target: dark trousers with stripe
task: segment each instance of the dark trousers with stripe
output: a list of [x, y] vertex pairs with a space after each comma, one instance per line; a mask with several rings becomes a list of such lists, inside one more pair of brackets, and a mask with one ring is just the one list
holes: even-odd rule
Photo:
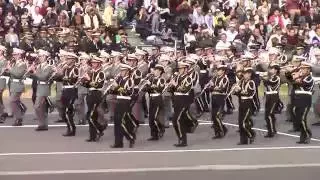
[[89, 125], [89, 139], [93, 140], [97, 138], [97, 133], [102, 134], [106, 127], [106, 125], [99, 123], [98, 120], [99, 116], [103, 116], [103, 112], [99, 111], [99, 108], [101, 108], [102, 98], [102, 92], [97, 90], [92, 90], [94, 91], [89, 91], [89, 92], [86, 99], [88, 109], [86, 117], [88, 119]]
[[163, 122], [161, 122], [159, 116], [161, 111], [163, 111], [163, 100], [161, 95], [153, 97], [150, 97], [150, 104], [149, 125], [151, 132], [151, 137], [153, 137], [157, 138], [162, 137], [163, 133], [164, 133], [165, 129]]
[[220, 135], [224, 136], [225, 132], [227, 128], [224, 126], [223, 121], [223, 117], [224, 117], [223, 113], [225, 102], [226, 95], [212, 95], [211, 106], [212, 104], [211, 117], [213, 124], [212, 126], [214, 130], [215, 134], [216, 135], [220, 134]]
[[275, 123], [276, 123], [275, 111], [278, 105], [279, 101], [279, 94], [268, 94], [266, 95], [265, 110], [265, 120], [267, 125], [268, 133], [268, 134], [272, 134], [276, 133], [276, 127]]
[[174, 95], [173, 100], [174, 115], [173, 116], [172, 123], [179, 140], [185, 143], [187, 143], [187, 133], [193, 133], [198, 124], [197, 120], [192, 117], [189, 110], [190, 104], [190, 98], [189, 96], [179, 95]]
[[253, 138], [255, 135], [255, 133], [253, 129], [252, 128], [253, 124], [251, 118], [254, 110], [253, 99], [248, 99], [244, 100], [242, 99], [240, 100], [239, 109], [239, 113], [238, 120], [240, 135], [240, 143], [242, 143], [247, 144], [249, 138]]
[[113, 118], [114, 118], [114, 127], [115, 145], [123, 145], [123, 137], [125, 136], [127, 140], [135, 140], [136, 136], [135, 133], [138, 125], [136, 120], [135, 120], [133, 115], [131, 113], [131, 100], [123, 99], [117, 99], [115, 110]]
[[312, 101], [312, 97], [311, 95], [303, 94], [298, 94], [300, 95], [296, 95], [294, 103], [295, 107], [294, 112], [296, 120], [299, 123], [301, 135], [300, 136], [300, 141], [303, 141], [309, 138], [311, 138], [312, 134], [311, 131], [308, 126], [307, 122], [307, 118], [309, 111], [311, 107]]
[[67, 131], [70, 132], [74, 132], [76, 131], [76, 127], [74, 121], [74, 112], [75, 112], [74, 108], [74, 104], [75, 100], [77, 97], [77, 89], [73, 88], [65, 88], [67, 89], [63, 89], [61, 98], [62, 106], [62, 120], [64, 120], [66, 122], [67, 126]]

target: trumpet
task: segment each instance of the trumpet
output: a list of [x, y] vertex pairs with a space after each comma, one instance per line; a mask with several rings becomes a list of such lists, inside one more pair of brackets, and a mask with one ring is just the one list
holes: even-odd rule
[[240, 85], [242, 81], [243, 80], [240, 80], [232, 86], [229, 93], [228, 93], [226, 97], [228, 97], [234, 93], [236, 91], [240, 89], [241, 89]]

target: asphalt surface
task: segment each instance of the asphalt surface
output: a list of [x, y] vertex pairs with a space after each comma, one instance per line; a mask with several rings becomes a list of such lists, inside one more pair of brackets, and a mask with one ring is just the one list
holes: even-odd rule
[[[314, 180], [318, 176], [320, 168], [320, 127], [311, 127], [313, 134], [313, 139], [309, 145], [298, 145], [294, 142], [299, 141], [299, 134], [287, 132], [293, 126], [285, 121], [286, 117], [284, 113], [277, 116], [279, 134], [272, 139], [264, 139], [265, 124], [263, 112], [254, 117], [255, 126], [257, 133], [255, 144], [244, 146], [238, 146], [239, 137], [236, 124], [238, 115], [236, 110], [232, 115], [225, 116], [225, 123], [230, 131], [224, 139], [212, 140], [213, 131], [210, 127], [209, 114], [204, 114], [200, 119], [200, 125], [194, 134], [188, 135], [188, 148], [176, 148], [171, 146], [178, 141], [172, 127], [168, 128], [163, 139], [157, 142], [149, 142], [145, 140], [149, 137], [149, 129], [147, 124], [141, 126], [138, 131], [136, 144], [133, 149], [128, 148], [128, 144], [122, 149], [112, 149], [108, 146], [113, 145], [113, 127], [111, 123], [100, 141], [95, 143], [88, 143], [84, 141], [88, 136], [88, 126], [77, 126], [77, 135], [73, 137], [63, 137], [62, 135], [65, 131], [65, 125], [53, 123], [58, 117], [56, 112], [49, 115], [50, 125], [49, 131], [43, 132], [33, 131], [37, 123], [34, 119], [32, 104], [29, 98], [22, 100], [27, 104], [28, 110], [22, 127], [10, 127], [14, 120], [10, 117], [5, 123], [0, 125], [0, 180], [13, 179], [35, 180], [40, 179], [69, 179], [82, 180], [90, 178], [95, 179], [130, 179], [134, 180], [151, 178], [155, 179], [207, 179], [211, 178], [220, 179], [249, 179], [258, 178], [262, 180], [267, 179], [307, 179]], [[316, 118], [310, 112], [309, 123], [317, 122]]]

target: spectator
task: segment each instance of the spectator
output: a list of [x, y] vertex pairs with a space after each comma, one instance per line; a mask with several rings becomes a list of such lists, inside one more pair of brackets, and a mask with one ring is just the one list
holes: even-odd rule
[[94, 9], [91, 7], [87, 7], [86, 10], [86, 12], [84, 16], [84, 24], [86, 28], [95, 29], [95, 30], [99, 28], [99, 23], [97, 15], [95, 13]]
[[260, 14], [263, 18], [265, 23], [267, 23], [268, 19], [268, 18], [270, 11], [269, 5], [267, 0], [262, 0], [262, 5], [258, 7], [258, 14]]
[[160, 19], [160, 13], [157, 9], [153, 14], [152, 16], [151, 25], [151, 29], [153, 34], [160, 34], [161, 32], [159, 31]]
[[3, 37], [5, 34], [5, 22], [4, 24], [5, 18], [3, 9], [0, 5], [0, 37]]
[[188, 31], [189, 32], [184, 35], [184, 40], [185, 46], [186, 48], [191, 47], [192, 43], [195, 43], [196, 41], [196, 36], [191, 26], [189, 26]]
[[238, 33], [236, 30], [236, 24], [234, 23], [230, 23], [229, 26], [228, 30], [226, 31], [227, 41], [229, 42], [233, 42], [233, 41], [237, 35]]
[[48, 11], [49, 4], [48, 0], [44, 0], [42, 5], [40, 7], [39, 14], [41, 14], [44, 18], [47, 14], [47, 10]]
[[35, 9], [35, 5], [33, 4], [33, 0], [28, 0], [28, 1], [24, 8], [26, 8], [27, 9], [30, 16], [32, 16], [32, 14], [35, 10], [33, 9]]
[[295, 46], [299, 43], [297, 33], [296, 35], [295, 29], [291, 28], [291, 30], [290, 28], [287, 34], [287, 41], [288, 45], [293, 46]]
[[19, 45], [19, 38], [17, 34], [15, 32], [13, 27], [10, 27], [7, 34], [5, 36], [5, 41], [10, 47], [15, 48], [13, 47], [18, 47]]
[[67, 11], [63, 11], [65, 10], [61, 11], [57, 19], [57, 25], [60, 27], [68, 27], [70, 24], [69, 17]]
[[43, 17], [40, 13], [40, 7], [38, 6], [36, 6], [34, 10], [35, 10], [31, 17], [32, 21], [32, 25], [35, 26], [40, 26], [43, 20]]
[[127, 12], [123, 3], [121, 1], [118, 5], [118, 8], [116, 10], [117, 18], [119, 22], [119, 24], [124, 25], [126, 19], [127, 13]]
[[275, 33], [272, 34], [269, 39], [266, 45], [266, 50], [267, 50], [272, 47], [273, 47], [273, 41], [279, 42], [278, 43], [278, 45], [281, 41], [282, 35], [282, 29], [278, 26], [276, 26], [275, 29]]
[[110, 1], [108, 1], [107, 0], [106, 5], [104, 12], [104, 21], [106, 26], [108, 27], [112, 25], [112, 20], [113, 12], [114, 10]]
[[14, 27], [16, 26], [18, 22], [15, 16], [14, 17], [11, 10], [9, 10], [6, 17], [5, 16], [4, 23], [5, 27], [9, 29], [11, 26]]
[[278, 25], [281, 27], [279, 28], [284, 28], [284, 24], [281, 17], [279, 9], [275, 9], [272, 16], [269, 17], [269, 23], [273, 25], [273, 26]]
[[48, 10], [47, 15], [45, 17], [45, 21], [47, 25], [53, 27], [51, 26], [56, 26], [57, 24], [58, 16], [55, 11], [51, 10], [53, 9], [49, 7]]
[[192, 20], [192, 24], [197, 24], [199, 26], [205, 23], [204, 16], [202, 14], [201, 7], [195, 7], [193, 11]]
[[57, 0], [56, 6], [55, 7], [58, 14], [60, 14], [60, 12], [66, 10], [64, 11], [68, 11], [68, 8], [66, 0]]
[[82, 27], [82, 26], [84, 23], [84, 17], [83, 17], [81, 9], [77, 8], [75, 12], [75, 14], [72, 18], [71, 24], [74, 26], [78, 27]]
[[313, 0], [311, 6], [311, 8], [314, 8], [315, 14], [319, 14], [320, 12], [320, 8], [318, 4], [319, 4], [317, 0]]
[[318, 24], [320, 23], [320, 19], [319, 14], [317, 14], [316, 15], [315, 10], [314, 8], [310, 8], [310, 11], [308, 16], [306, 16], [306, 21], [308, 24], [310, 28], [312, 24]]
[[286, 8], [290, 15], [291, 20], [293, 21], [293, 20], [296, 15], [300, 15], [299, 2], [301, 0], [286, 0]]
[[213, 33], [214, 29], [213, 30], [214, 26], [213, 21], [214, 21], [214, 17], [211, 10], [209, 10], [209, 11], [205, 17], [205, 25], [206, 23], [208, 30], [209, 28], [210, 33]]
[[289, 16], [289, 13], [285, 12], [284, 12], [282, 16], [282, 20], [284, 28], [285, 28], [290, 24], [292, 24], [291, 20]]
[[227, 37], [225, 33], [221, 33], [219, 36], [220, 38], [218, 39], [221, 39], [217, 42], [216, 47], [217, 48], [218, 47], [229, 48], [231, 45], [231, 43], [227, 41]]
[[79, 13], [79, 9], [82, 15], [83, 9], [83, 8], [77, 0], [72, 7], [71, 9], [72, 17], [76, 14], [77, 10]]

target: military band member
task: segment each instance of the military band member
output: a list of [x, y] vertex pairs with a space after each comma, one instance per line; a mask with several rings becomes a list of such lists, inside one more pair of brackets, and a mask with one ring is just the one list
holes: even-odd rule
[[302, 63], [298, 73], [293, 73], [292, 76], [295, 86], [296, 84], [295, 93], [294, 106], [295, 118], [298, 122], [300, 126], [300, 130], [301, 132], [300, 137], [300, 141], [296, 142], [299, 144], [309, 144], [312, 136], [311, 130], [308, 127], [307, 119], [309, 111], [311, 107], [312, 101], [312, 96], [314, 85], [314, 81], [311, 75], [311, 65], [307, 63], [303, 62]]
[[89, 88], [89, 92], [87, 98], [86, 97], [88, 107], [87, 118], [89, 121], [89, 132], [90, 136], [88, 137], [90, 138], [85, 141], [92, 142], [98, 141], [103, 134], [103, 132], [107, 126], [107, 122], [101, 122], [101, 119], [104, 120], [104, 111], [102, 108], [102, 100], [103, 94], [102, 89], [104, 85], [105, 77], [105, 75], [101, 67], [102, 67], [103, 59], [100, 58], [96, 56], [93, 56], [89, 61], [89, 63], [92, 68], [92, 70], [86, 73], [84, 77], [84, 81], [83, 85]]
[[276, 126], [276, 122], [275, 111], [277, 107], [278, 101], [279, 103], [279, 98], [280, 80], [279, 72], [281, 67], [277, 64], [273, 63], [274, 64], [270, 64], [268, 74], [266, 77], [262, 77], [263, 83], [265, 87], [265, 94], [266, 98], [265, 107], [265, 120], [267, 124], [268, 133], [264, 136], [267, 138], [272, 138], [277, 133]]
[[[202, 90], [207, 83], [208, 83], [209, 79], [209, 70], [208, 72], [209, 66], [209, 62], [207, 62], [207, 60], [202, 57], [197, 63], [200, 68], [199, 77], [199, 83], [201, 87]], [[201, 103], [202, 101], [203, 109], [205, 112], [209, 112], [209, 107], [210, 97], [209, 91], [205, 90], [204, 94], [203, 92], [200, 99]]]
[[75, 86], [77, 81], [78, 81], [78, 74], [79, 76], [78, 68], [75, 67], [75, 63], [78, 56], [73, 53], [69, 52], [65, 55], [67, 55], [66, 60], [67, 67], [64, 68], [66, 69], [62, 69], [62, 72], [59, 72], [56, 78], [57, 81], [61, 81], [62, 83], [62, 92], [61, 96], [62, 108], [62, 119], [67, 125], [67, 130], [65, 134], [62, 135], [65, 136], [75, 136], [76, 132], [76, 128], [74, 120], [74, 102], [77, 96], [77, 90]]
[[[78, 84], [77, 87], [77, 91], [78, 95], [76, 100], [75, 103], [75, 114], [78, 120], [78, 124], [81, 125], [85, 125], [86, 123], [86, 118], [85, 103], [85, 99], [88, 93], [88, 88], [83, 86], [83, 84]], [[89, 70], [90, 72], [90, 68], [87, 63], [90, 58], [90, 57], [88, 54], [84, 53], [80, 53], [79, 61], [81, 61], [77, 64], [79, 71], [79, 77], [81, 77], [87, 73]]]
[[47, 99], [50, 94], [51, 91], [49, 79], [52, 75], [53, 71], [52, 65], [50, 65], [47, 58], [50, 57], [50, 53], [46, 51], [42, 50], [39, 50], [38, 53], [40, 64], [33, 71], [35, 72], [30, 77], [34, 76], [37, 81], [36, 101], [34, 106], [36, 115], [38, 120], [38, 126], [35, 131], [43, 131], [48, 130], [48, 103]]
[[189, 108], [191, 104], [190, 97], [190, 93], [192, 89], [192, 79], [188, 73], [189, 63], [179, 62], [178, 65], [178, 69], [179, 71], [177, 76], [173, 78], [169, 84], [170, 88], [173, 93], [173, 105], [174, 113], [172, 121], [175, 131], [178, 137], [178, 143], [173, 146], [179, 147], [183, 147], [187, 146], [187, 133], [193, 133], [196, 128], [198, 124], [197, 120], [190, 115]]
[[14, 48], [12, 53], [13, 57], [14, 58], [11, 66], [8, 72], [8, 73], [10, 77], [10, 101], [11, 107], [15, 121], [13, 125], [14, 126], [22, 126], [23, 118], [24, 115], [26, 111], [27, 110], [25, 105], [21, 102], [21, 96], [25, 89], [24, 81], [25, 77], [28, 72], [28, 68], [26, 63], [23, 58], [24, 50], [20, 49]]
[[214, 134], [213, 139], [222, 138], [225, 136], [228, 130], [227, 129], [223, 123], [223, 119], [224, 115], [223, 116], [225, 102], [229, 88], [230, 83], [226, 73], [227, 66], [225, 65], [220, 65], [218, 66], [217, 67], [217, 76], [216, 76], [210, 81], [211, 85], [211, 88], [210, 88], [212, 96], [211, 99], [211, 108], [212, 106], [211, 114], [211, 118], [213, 122], [213, 127], [215, 135]]
[[288, 93], [290, 97], [290, 100], [287, 106], [288, 116], [288, 120], [286, 121], [293, 122], [293, 129], [289, 130], [291, 132], [297, 132], [301, 129], [300, 128], [298, 120], [297, 122], [294, 113], [294, 107], [293, 103], [295, 100], [295, 94], [296, 84], [293, 83], [292, 78], [292, 73], [299, 71], [299, 66], [301, 65], [301, 61], [306, 59], [304, 57], [294, 56], [291, 62], [292, 64], [292, 66], [288, 65], [288, 66], [285, 70], [285, 74], [289, 81], [288, 84]]
[[3, 103], [3, 93], [6, 87], [6, 79], [4, 75], [6, 69], [8, 65], [8, 63], [6, 59], [5, 54], [7, 50], [5, 46], [0, 45], [0, 123], [4, 123], [5, 120], [7, 116], [8, 115], [4, 112], [5, 108], [5, 107]]
[[161, 65], [157, 64], [154, 68], [153, 76], [151, 78], [150, 76], [149, 84], [146, 86], [145, 91], [149, 93], [150, 99], [150, 104], [149, 125], [151, 132], [151, 137], [147, 140], [151, 141], [155, 141], [162, 137], [165, 130], [164, 123], [161, 119], [163, 112], [163, 102], [162, 93], [165, 87], [165, 79], [161, 77], [164, 72], [164, 67]]
[[235, 92], [239, 95], [240, 99], [239, 98], [240, 103], [239, 104], [239, 114], [238, 121], [240, 133], [240, 141], [237, 145], [242, 145], [250, 143], [250, 144], [253, 143], [255, 137], [255, 133], [253, 129], [252, 130], [253, 123], [251, 118], [254, 111], [254, 98], [256, 91], [256, 87], [254, 82], [252, 79], [252, 75], [254, 72], [252, 68], [244, 68], [243, 77], [235, 86], [236, 86]]
[[116, 102], [114, 114], [114, 129], [115, 143], [110, 147], [115, 148], [123, 148], [123, 137], [124, 135], [129, 142], [129, 147], [132, 148], [135, 142], [136, 136], [135, 132], [138, 125], [138, 121], [130, 118], [130, 116], [132, 105], [132, 99], [134, 92], [134, 83], [131, 77], [130, 71], [133, 70], [131, 66], [124, 64], [120, 65], [121, 70], [120, 74], [117, 79], [115, 79], [111, 93], [116, 94]]

